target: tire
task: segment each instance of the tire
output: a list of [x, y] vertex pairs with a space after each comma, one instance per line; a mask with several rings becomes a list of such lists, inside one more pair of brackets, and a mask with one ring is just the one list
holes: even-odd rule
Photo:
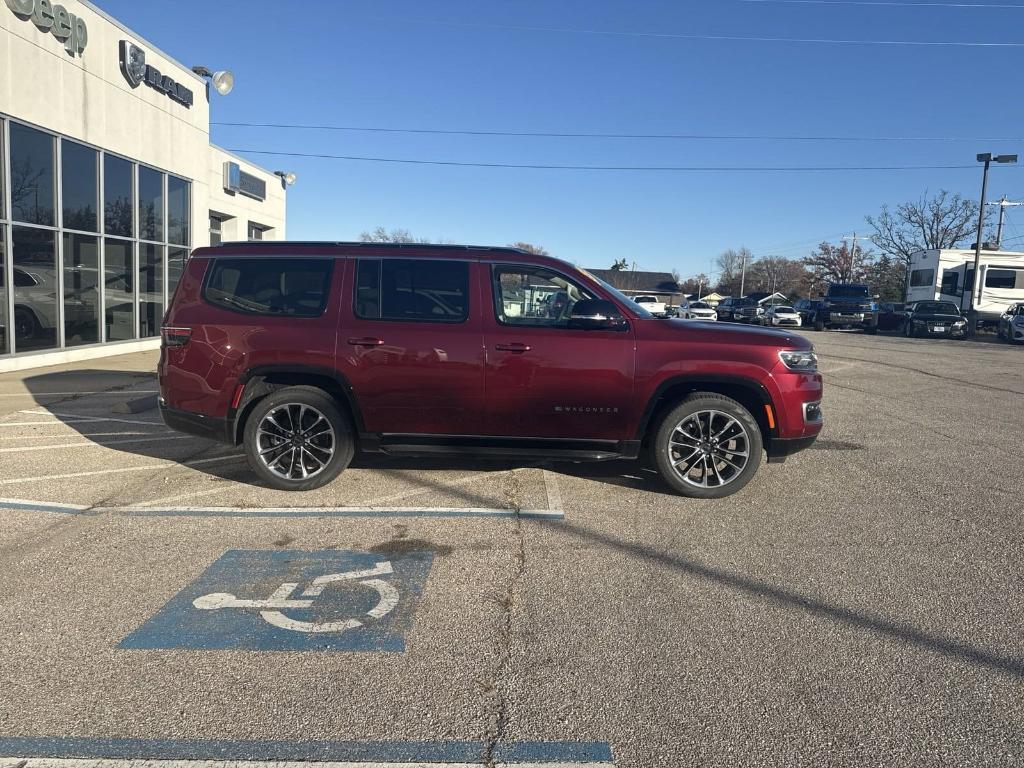
[[15, 307], [14, 322], [15, 336], [16, 340], [29, 340], [36, 337], [40, 329], [40, 325], [34, 313], [29, 309], [22, 307]]
[[[737, 401], [716, 393], [701, 392], [692, 394], [666, 413], [659, 426], [652, 447], [654, 462], [663, 480], [676, 492], [687, 497], [709, 499], [726, 497], [742, 489], [755, 474], [762, 460], [763, 440], [759, 425], [751, 413]], [[731, 438], [716, 444], [725, 448], [716, 448], [708, 441], [699, 439], [698, 434], [723, 434]], [[706, 446], [712, 453], [703, 452], [690, 465], [686, 464], [693, 451], [699, 451]], [[691, 468], [685, 475], [676, 468], [677, 463]], [[707, 464], [707, 455], [719, 459]], [[745, 448], [745, 463], [741, 455]], [[698, 462], [704, 462], [702, 469]]]
[[[349, 420], [339, 409], [335, 400], [320, 389], [308, 386], [293, 386], [276, 391], [257, 403], [246, 422], [244, 432], [244, 450], [250, 466], [263, 483], [278, 490], [301, 491], [322, 487], [336, 478], [351, 462], [355, 447], [354, 432]], [[312, 435], [300, 443], [294, 427], [296, 423]]]
[[819, 318], [815, 317], [813, 325], [815, 331], [821, 332], [825, 330], [824, 322]]
[[913, 338], [914, 334], [912, 329], [912, 325], [909, 321], [904, 324], [904, 335], [908, 338]]

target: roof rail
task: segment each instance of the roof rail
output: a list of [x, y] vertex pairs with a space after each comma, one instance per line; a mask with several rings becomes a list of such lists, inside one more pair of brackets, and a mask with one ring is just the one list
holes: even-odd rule
[[212, 247], [239, 246], [259, 246], [270, 248], [285, 246], [354, 247], [381, 248], [393, 249], [424, 248], [450, 250], [496, 250], [523, 253], [529, 253], [522, 249], [511, 246], [493, 246], [450, 244], [420, 243], [383, 243], [356, 241], [326, 241], [252, 240], [242, 241], [224, 241]]

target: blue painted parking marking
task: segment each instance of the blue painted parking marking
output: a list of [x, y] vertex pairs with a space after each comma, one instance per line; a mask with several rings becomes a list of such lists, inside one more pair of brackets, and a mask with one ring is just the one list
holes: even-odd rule
[[[0, 758], [47, 759], [217, 761], [334, 762], [385, 764], [483, 764], [484, 745], [478, 741], [260, 741], [55, 737], [0, 737]], [[492, 756], [496, 764], [511, 765], [518, 763], [572, 765], [576, 768], [612, 765], [612, 751], [607, 742], [563, 741], [503, 743], [496, 744]]]
[[387, 555], [342, 550], [304, 551], [229, 550], [142, 626], [122, 640], [119, 647], [129, 649], [217, 649], [403, 652], [406, 634], [433, 561], [431, 552], [416, 552]]

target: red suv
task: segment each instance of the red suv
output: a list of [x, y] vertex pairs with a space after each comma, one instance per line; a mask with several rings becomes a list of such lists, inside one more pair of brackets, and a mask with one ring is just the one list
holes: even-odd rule
[[583, 461], [651, 456], [666, 483], [683, 495], [708, 498], [730, 495], [749, 482], [765, 454], [774, 462], [812, 443], [822, 427], [822, 384], [811, 342], [799, 335], [783, 331], [657, 318], [587, 271], [556, 259], [501, 247], [264, 242], [228, 244], [194, 251], [166, 314], [159, 372], [162, 416], [170, 428], [243, 446], [254, 473], [275, 489], [307, 490], [327, 484], [348, 465], [356, 449], [394, 455], [471, 455]]

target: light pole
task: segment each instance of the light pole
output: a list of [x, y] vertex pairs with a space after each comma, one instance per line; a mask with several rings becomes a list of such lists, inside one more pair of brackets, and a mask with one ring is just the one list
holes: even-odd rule
[[[969, 329], [972, 335], [977, 331], [978, 311], [976, 307], [980, 304], [983, 291], [982, 281], [980, 279], [980, 267], [989, 167], [992, 161], [1002, 164], [1017, 163], [1018, 155], [994, 155], [990, 153], [983, 153], [976, 156], [977, 162], [984, 162], [983, 182], [979, 207], [979, 214], [975, 247], [974, 275], [968, 310]], [[977, 294], [977, 303], [974, 299]]]

